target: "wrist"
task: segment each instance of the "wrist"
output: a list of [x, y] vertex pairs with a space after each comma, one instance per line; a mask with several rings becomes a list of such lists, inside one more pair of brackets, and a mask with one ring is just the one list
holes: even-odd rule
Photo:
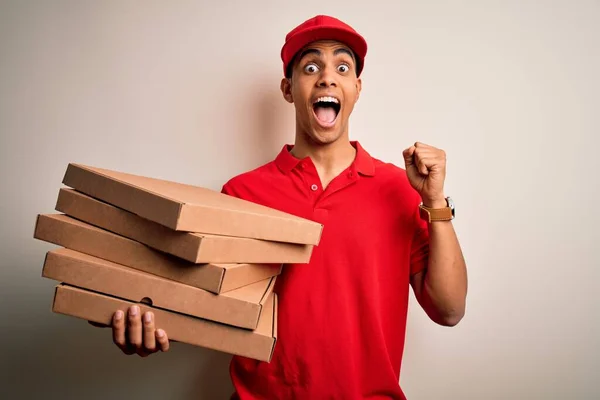
[[447, 201], [445, 197], [438, 197], [434, 198], [422, 198], [422, 202], [424, 207], [435, 209], [437, 209], [444, 208], [448, 206]]

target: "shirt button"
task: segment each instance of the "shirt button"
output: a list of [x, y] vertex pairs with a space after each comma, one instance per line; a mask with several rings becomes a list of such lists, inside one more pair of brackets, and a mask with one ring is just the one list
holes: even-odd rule
[[312, 192], [313, 191], [316, 191], [318, 188], [319, 187], [315, 184], [314, 183], [311, 187]]

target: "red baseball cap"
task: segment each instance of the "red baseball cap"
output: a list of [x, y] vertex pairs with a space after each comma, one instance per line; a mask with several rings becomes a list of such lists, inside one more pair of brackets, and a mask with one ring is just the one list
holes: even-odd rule
[[364, 61], [367, 51], [367, 44], [364, 38], [351, 27], [345, 23], [333, 17], [324, 15], [317, 15], [301, 24], [288, 33], [281, 51], [281, 58], [283, 62], [284, 76], [286, 73], [289, 65], [298, 51], [310, 43], [319, 40], [334, 40], [345, 44], [352, 50], [357, 58], [357, 77], [361, 73], [364, 65]]

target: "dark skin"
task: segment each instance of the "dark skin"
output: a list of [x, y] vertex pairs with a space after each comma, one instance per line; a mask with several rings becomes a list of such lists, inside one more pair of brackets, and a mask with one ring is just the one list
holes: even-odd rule
[[[355, 151], [348, 138], [348, 120], [359, 97], [362, 86], [362, 80], [357, 77], [356, 64], [351, 51], [346, 45], [332, 41], [318, 41], [300, 51], [301, 56], [295, 60], [292, 70], [292, 77], [282, 79], [280, 87], [285, 101], [294, 104], [296, 112], [296, 134], [295, 143], [292, 153], [296, 158], [312, 157], [315, 163], [324, 189], [330, 182], [354, 161]], [[339, 100], [340, 108], [334, 124], [327, 126], [320, 124], [314, 113], [313, 103], [315, 99], [322, 96], [332, 96]]]
[[[125, 312], [119, 309], [113, 314], [112, 321], [113, 343], [125, 354], [129, 355], [138, 354], [141, 358], [160, 351], [165, 352], [169, 350], [170, 345], [167, 333], [162, 329], [157, 329], [155, 325], [154, 313], [148, 311], [142, 314], [139, 306], [133, 305]], [[106, 325], [89, 322], [93, 325], [99, 327], [108, 327]]]
[[[356, 153], [349, 140], [348, 131], [348, 121], [362, 87], [362, 82], [356, 73], [356, 64], [348, 47], [341, 43], [333, 41], [320, 41], [311, 44], [301, 52], [292, 69], [292, 77], [281, 80], [281, 89], [284, 99], [296, 107], [296, 139], [292, 154], [299, 159], [310, 157], [314, 163], [324, 188], [353, 162]], [[432, 321], [445, 326], [454, 326], [463, 318], [466, 306], [467, 281], [466, 264], [451, 221], [437, 221], [429, 225], [430, 240], [428, 265], [426, 269], [412, 276], [410, 282], [419, 303]], [[444, 151], [423, 143], [418, 142], [402, 151], [405, 162], [407, 177], [411, 185], [419, 194], [425, 206], [433, 208], [442, 208], [446, 206], [444, 187], [446, 171], [446, 155]], [[314, 98], [324, 95], [334, 96], [340, 100], [341, 107], [334, 124], [320, 124], [313, 111]]]
[[[318, 41], [300, 51], [291, 68], [291, 77], [282, 78], [280, 88], [284, 99], [295, 106], [296, 116], [296, 128], [295, 143], [291, 152], [298, 159], [310, 157], [315, 165], [324, 189], [337, 176], [353, 163], [357, 150], [350, 144], [348, 132], [349, 118], [360, 96], [362, 81], [357, 75], [357, 66], [352, 51], [344, 44], [334, 41]], [[419, 303], [431, 319], [440, 325], [453, 326], [461, 320], [465, 311], [467, 286], [466, 265], [451, 221], [430, 223], [430, 246], [428, 268], [412, 276], [410, 282]], [[446, 167], [446, 156], [443, 150], [418, 142], [403, 151], [408, 179], [415, 190], [420, 194], [425, 206], [438, 208], [446, 206], [443, 189]], [[125, 312], [119, 310], [112, 317], [113, 342], [126, 354], [137, 354], [144, 357], [159, 351], [169, 351], [169, 340], [165, 331], [156, 327], [153, 313], [147, 312], [142, 315], [138, 306], [132, 306]], [[334, 97], [339, 103], [339, 112], [332, 123], [324, 123], [318, 119], [314, 111], [314, 100], [324, 97]]]

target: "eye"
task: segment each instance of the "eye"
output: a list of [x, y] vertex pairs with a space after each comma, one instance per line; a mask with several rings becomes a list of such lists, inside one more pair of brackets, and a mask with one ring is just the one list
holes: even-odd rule
[[304, 67], [304, 71], [311, 74], [316, 72], [318, 71], [318, 67], [314, 63], [310, 63]]
[[349, 70], [349, 66], [345, 64], [342, 64], [338, 66], [338, 71], [342, 73], [348, 72]]

